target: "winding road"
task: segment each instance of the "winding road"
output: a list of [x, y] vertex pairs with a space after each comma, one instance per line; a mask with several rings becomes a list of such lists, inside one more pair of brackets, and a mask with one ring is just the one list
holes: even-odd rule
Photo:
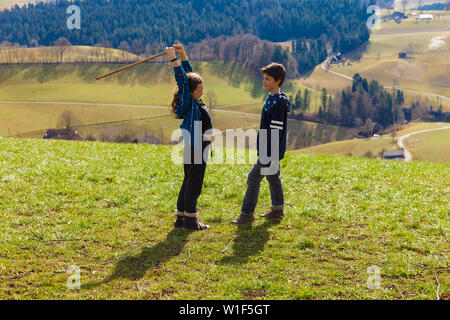
[[[421, 91], [417, 91], [415, 90], [396, 87], [395, 89], [404, 91], [407, 92], [415, 93], [432, 96], [442, 98], [440, 99], [449, 100], [450, 102], [450, 97], [433, 93]], [[327, 69], [326, 66], [328, 62], [328, 58], [323, 64], [322, 62], [321, 69], [327, 72], [333, 74], [353, 82], [353, 78], [343, 74], [330, 70]], [[387, 89], [394, 89], [394, 88], [393, 87], [382, 85]]]
[[404, 160], [405, 162], [409, 162], [412, 160], [412, 156], [410, 152], [407, 149], [404, 143], [404, 140], [410, 136], [422, 133], [440, 130], [450, 129], [450, 126], [446, 127], [430, 129], [423, 130], [411, 132], [398, 137], [397, 142], [400, 148], [403, 148], [404, 152]]

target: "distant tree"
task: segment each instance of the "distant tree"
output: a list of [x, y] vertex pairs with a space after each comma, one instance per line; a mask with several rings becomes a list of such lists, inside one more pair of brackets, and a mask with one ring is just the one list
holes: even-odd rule
[[34, 39], [31, 39], [29, 43], [30, 47], [38, 47], [39, 45], [39, 44], [37, 40], [33, 38]]
[[302, 93], [301, 89], [298, 89], [294, 102], [295, 108], [295, 110], [300, 110], [302, 112], [304, 111], [303, 104]]
[[71, 139], [75, 133], [75, 128], [82, 125], [82, 123], [79, 119], [73, 112], [69, 110], [64, 110], [60, 115], [57, 121], [57, 127], [60, 128], [65, 129], [67, 130], [70, 137]]
[[205, 98], [206, 103], [209, 107], [211, 109], [215, 108], [217, 104], [217, 97], [215, 91], [211, 90], [209, 90], [205, 95], [204, 100]]
[[366, 136], [372, 136], [374, 127], [374, 125], [371, 118], [367, 118], [365, 122], [364, 129], [364, 133], [368, 135]]
[[129, 52], [130, 51], [130, 47], [128, 43], [126, 43], [128, 42], [124, 40], [120, 42], [118, 49], [122, 51], [122, 62], [126, 61], [125, 60], [125, 56], [124, 58], [125, 52]]
[[305, 88], [303, 97], [302, 110], [304, 111], [308, 111], [310, 109], [311, 99], [311, 91], [306, 88]]
[[283, 51], [281, 46], [280, 45], [276, 45], [274, 49], [273, 55], [271, 60], [274, 62], [279, 63], [283, 63]]
[[112, 46], [108, 40], [105, 40], [100, 43], [96, 45], [96, 46], [100, 48], [101, 51], [104, 58], [104, 62], [107, 63], [105, 62], [111, 61], [110, 56], [111, 51], [108, 49], [112, 48]]
[[136, 40], [133, 40], [131, 47], [133, 51], [136, 55], [141, 55], [143, 52], [144, 48], [142, 40], [134, 39]]
[[327, 90], [326, 88], [322, 88], [322, 96], [321, 96], [323, 111], [324, 113], [328, 113], [327, 111], [327, 107], [328, 95]]
[[64, 37], [59, 37], [55, 42], [54, 44], [58, 49], [60, 59], [60, 63], [64, 62], [63, 61], [63, 54], [68, 48], [68, 47], [72, 45], [68, 39]]

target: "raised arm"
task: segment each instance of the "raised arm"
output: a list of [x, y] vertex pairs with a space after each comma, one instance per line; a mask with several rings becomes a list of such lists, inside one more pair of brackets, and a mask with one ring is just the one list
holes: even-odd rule
[[173, 47], [178, 54], [180, 55], [181, 63], [182, 66], [186, 73], [193, 72], [193, 69], [191, 64], [190, 63], [184, 48], [182, 44], [174, 44]]
[[173, 60], [176, 59], [175, 50], [173, 47], [170, 47], [165, 49], [169, 58], [169, 59], [174, 61], [171, 62], [174, 68], [174, 73], [178, 88], [178, 101], [176, 105], [175, 113], [179, 119], [183, 119], [188, 111], [192, 103], [191, 99], [189, 83], [186, 72], [185, 71], [180, 64], [178, 60]]

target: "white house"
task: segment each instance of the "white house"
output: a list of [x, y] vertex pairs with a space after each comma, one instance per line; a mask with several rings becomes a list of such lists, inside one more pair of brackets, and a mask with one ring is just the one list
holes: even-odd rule
[[431, 14], [420, 14], [418, 18], [421, 21], [429, 21], [433, 20], [433, 15]]

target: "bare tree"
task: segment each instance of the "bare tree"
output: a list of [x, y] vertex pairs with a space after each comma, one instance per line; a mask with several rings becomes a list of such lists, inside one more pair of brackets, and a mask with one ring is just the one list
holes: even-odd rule
[[30, 47], [38, 47], [39, 45], [37, 40], [33, 38], [34, 39], [31, 39], [29, 43]]
[[69, 110], [64, 110], [60, 115], [57, 122], [57, 127], [60, 128], [70, 131], [74, 130], [75, 127], [82, 125], [82, 123], [79, 119], [73, 112]]
[[205, 95], [204, 100], [205, 98], [206, 103], [209, 107], [211, 109], [215, 108], [217, 104], [217, 97], [215, 91], [211, 90], [209, 90]]
[[73, 46], [72, 45], [68, 39], [64, 37], [60, 37], [55, 41], [55, 45], [58, 49], [60, 59], [60, 63], [62, 63], [63, 59], [63, 54], [69, 46]]
[[128, 43], [126, 43], [128, 42], [124, 40], [120, 42], [118, 49], [122, 51], [122, 62], [126, 61], [125, 60], [124, 56], [125, 54], [125, 52], [129, 52], [130, 51], [130, 47]]
[[108, 49], [113, 48], [108, 40], [105, 40], [95, 46], [100, 47], [104, 58], [104, 61], [105, 63], [109, 61], [110, 63], [111, 59], [109, 55], [108, 55], [111, 51]]

